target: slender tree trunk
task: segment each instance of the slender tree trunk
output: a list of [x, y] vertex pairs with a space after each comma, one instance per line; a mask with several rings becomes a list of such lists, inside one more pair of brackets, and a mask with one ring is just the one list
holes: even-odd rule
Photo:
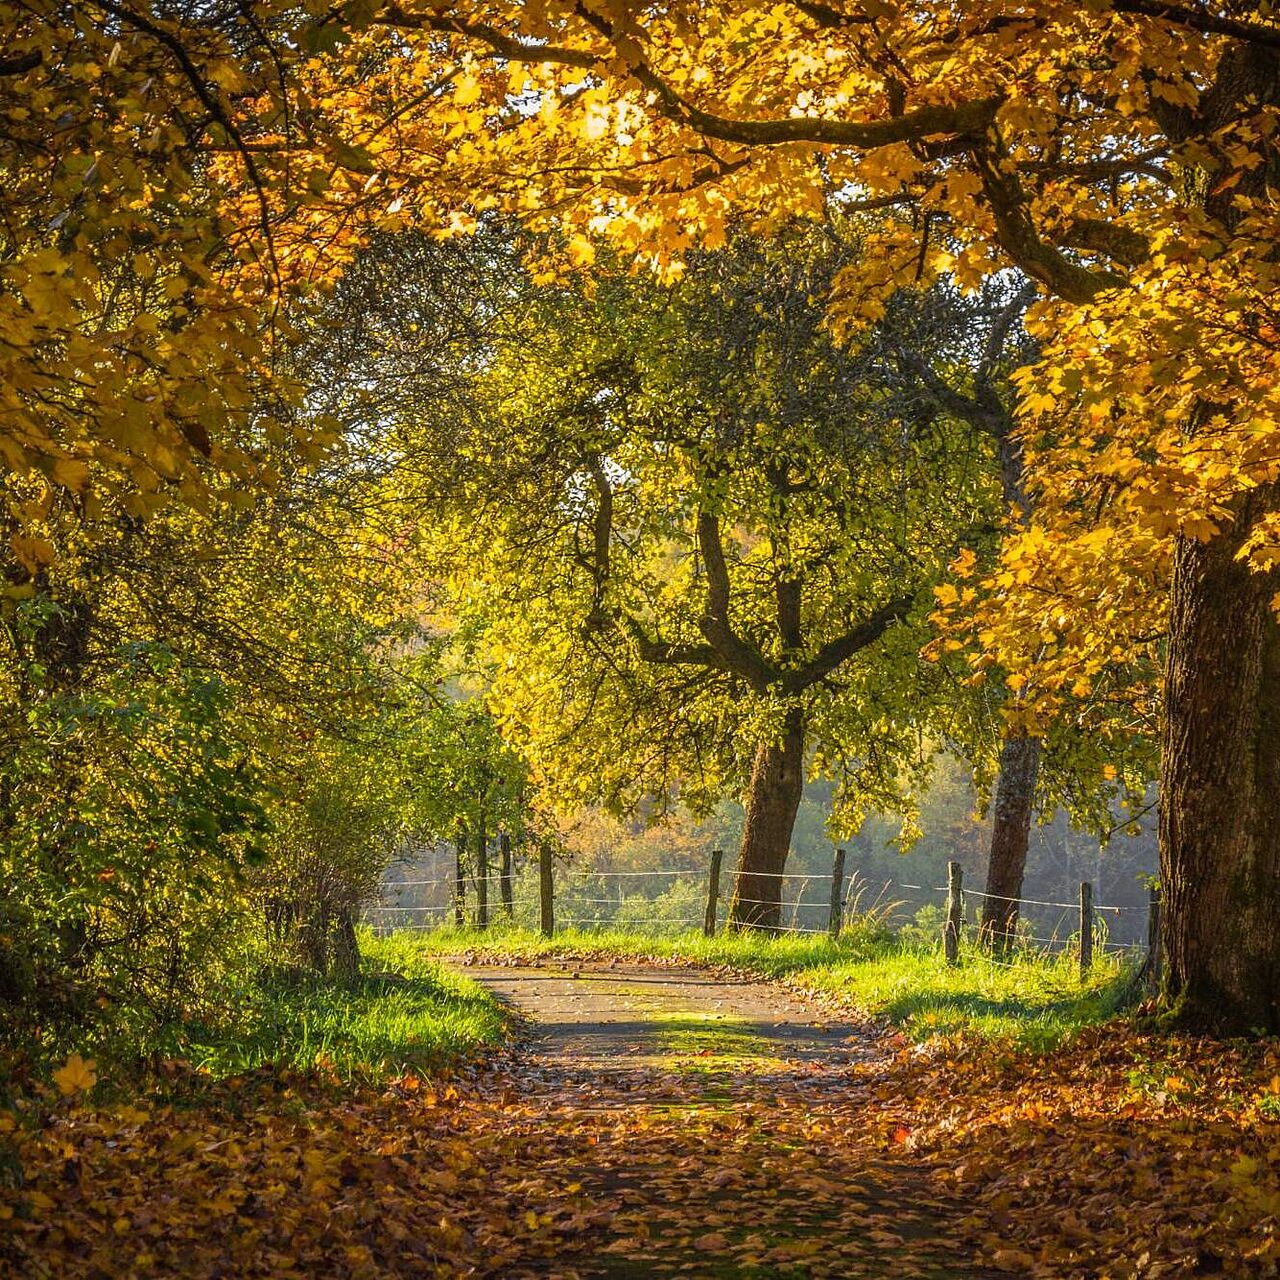
[[[1023, 731], [1008, 732], [1001, 749], [994, 804], [993, 822], [980, 929], [980, 939], [999, 955], [1007, 951], [1016, 931], [1041, 753], [1041, 741]], [[1003, 497], [1006, 505], [1020, 514], [1019, 523], [1025, 525], [1031, 511], [1031, 500], [1026, 490], [1023, 448], [1010, 413], [1003, 412], [996, 433]]]
[[781, 742], [764, 743], [757, 750], [746, 802], [746, 818], [729, 920], [730, 928], [778, 931], [781, 921], [781, 876], [784, 870], [804, 782], [805, 725], [803, 712], [797, 707], [787, 713]]
[[1255, 574], [1235, 559], [1248, 525], [1278, 494], [1255, 495], [1242, 511], [1237, 527], [1204, 544], [1180, 538], [1175, 553], [1171, 603], [1160, 813], [1163, 948], [1166, 989], [1185, 1025], [1218, 1034], [1280, 1031], [1280, 630], [1270, 604], [1280, 582], [1275, 574]]
[[993, 825], [980, 930], [982, 940], [999, 953], [1007, 951], [1016, 930], [1041, 751], [1041, 740], [1021, 732], [1006, 737], [1001, 753], [994, 804]]
[[513, 915], [512, 871], [511, 839], [508, 832], [504, 831], [499, 835], [500, 863], [500, 891], [502, 904], [505, 916], [510, 920]]
[[358, 978], [360, 970], [360, 954], [358, 940], [355, 930], [353, 915], [349, 909], [343, 908], [338, 914], [334, 927], [332, 950], [332, 973], [341, 980], [351, 982]]

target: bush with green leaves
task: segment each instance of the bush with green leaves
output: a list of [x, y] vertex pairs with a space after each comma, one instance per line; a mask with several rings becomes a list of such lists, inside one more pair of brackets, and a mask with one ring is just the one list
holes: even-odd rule
[[[250, 906], [249, 869], [263, 857], [265, 784], [227, 724], [228, 692], [219, 679], [185, 665], [163, 645], [133, 644], [114, 654], [89, 679], [63, 683], [35, 657], [9, 665], [7, 673], [21, 689], [21, 698], [6, 699], [0, 761], [0, 877], [7, 888], [0, 912], [0, 995], [9, 1015], [0, 1021], [10, 1046], [52, 1055], [110, 1040], [117, 1051], [160, 1053], [175, 1048], [178, 1027], [210, 1003], [216, 1004], [218, 979], [243, 948]], [[58, 606], [38, 598], [23, 605], [9, 621], [18, 653], [33, 653], [22, 641], [48, 625]]]

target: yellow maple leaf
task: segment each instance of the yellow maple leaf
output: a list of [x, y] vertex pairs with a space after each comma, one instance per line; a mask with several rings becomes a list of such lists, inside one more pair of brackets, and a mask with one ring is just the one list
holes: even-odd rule
[[569, 257], [576, 267], [583, 267], [591, 265], [595, 261], [596, 253], [595, 247], [589, 239], [581, 235], [575, 235], [569, 242], [567, 249]]
[[78, 1053], [71, 1053], [63, 1067], [53, 1073], [53, 1081], [64, 1096], [70, 1096], [78, 1092], [90, 1090], [96, 1083], [98, 1078], [95, 1069], [95, 1061], [91, 1059], [86, 1060]]

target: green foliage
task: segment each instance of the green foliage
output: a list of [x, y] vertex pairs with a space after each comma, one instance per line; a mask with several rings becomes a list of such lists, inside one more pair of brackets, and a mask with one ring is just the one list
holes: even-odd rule
[[408, 765], [414, 775], [413, 810], [418, 833], [444, 840], [485, 828], [491, 835], [499, 827], [514, 835], [522, 835], [531, 824], [530, 803], [533, 791], [526, 764], [501, 735], [497, 723], [480, 698], [442, 698], [417, 711], [414, 743]]
[[187, 1027], [212, 1016], [270, 952], [355, 973], [354, 916], [412, 822], [409, 749], [422, 727], [420, 679], [436, 659], [437, 648], [421, 641], [397, 572], [371, 554], [380, 535], [349, 520], [332, 482], [298, 469], [268, 503], [215, 505], [203, 513], [171, 512], [144, 526], [123, 519], [86, 546], [73, 539], [27, 599], [5, 601], [0, 615], [0, 681], [4, 735], [0, 747], [0, 1001], [5, 1051], [18, 1072], [64, 1056], [69, 1047], [126, 1065], [188, 1054]]
[[678, 800], [705, 813], [720, 795], [743, 793], [758, 746], [774, 741], [793, 711], [806, 719], [814, 769], [834, 779], [843, 828], [853, 829], [868, 805], [901, 804], [928, 771], [934, 753], [920, 731], [934, 707], [957, 690], [919, 656], [933, 584], [962, 545], [991, 537], [999, 501], [991, 441], [933, 409], [903, 402], [886, 380], [878, 353], [841, 350], [811, 304], [858, 253], [858, 227], [789, 230], [774, 243], [740, 238], [725, 252], [695, 256], [681, 282], [669, 289], [603, 265], [588, 288], [534, 286], [502, 232], [440, 252], [472, 281], [471, 326], [485, 320], [480, 345], [454, 343], [457, 325], [423, 307], [420, 281], [436, 279], [440, 264], [414, 240], [384, 242], [378, 249], [385, 287], [356, 306], [362, 332], [384, 333], [394, 319], [400, 339], [373, 352], [363, 393], [384, 408], [375, 447], [404, 459], [395, 482], [407, 496], [443, 505], [452, 518], [429, 537], [452, 570], [452, 601], [463, 631], [493, 675], [491, 704], [564, 808], [595, 801], [620, 811]]
[[21, 710], [11, 709], [0, 766], [0, 877], [8, 887], [0, 949], [0, 993], [20, 1016], [3, 1020], [9, 1049], [21, 1041], [56, 1055], [69, 1045], [93, 1047], [104, 1035], [131, 1045], [159, 1045], [177, 1021], [219, 1000], [218, 985], [236, 954], [238, 933], [249, 907], [248, 872], [263, 856], [265, 784], [227, 724], [228, 692], [218, 678], [185, 667], [166, 646], [137, 643], [109, 655], [104, 672], [90, 687], [60, 684], [32, 651], [32, 640], [62, 616], [58, 605], [39, 597], [14, 611], [8, 631], [16, 658], [7, 671], [22, 692]]

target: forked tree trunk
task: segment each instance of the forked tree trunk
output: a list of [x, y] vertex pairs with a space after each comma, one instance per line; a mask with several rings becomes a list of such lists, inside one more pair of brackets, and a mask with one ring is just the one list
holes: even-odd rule
[[1263, 495], [1254, 495], [1235, 529], [1205, 544], [1180, 538], [1175, 553], [1171, 600], [1160, 814], [1162, 937], [1166, 990], [1186, 1026], [1216, 1034], [1280, 1031], [1280, 631], [1270, 605], [1279, 584], [1276, 574], [1255, 574], [1235, 559], [1245, 530], [1263, 507]]
[[1007, 737], [1002, 747], [993, 810], [993, 824], [985, 893], [982, 908], [980, 936], [998, 954], [1007, 950], [1016, 931], [1041, 750], [1041, 740], [1020, 731]]
[[781, 741], [765, 743], [757, 749], [746, 802], [745, 824], [729, 920], [732, 929], [755, 929], [775, 932], [780, 928], [782, 875], [803, 790], [805, 742], [804, 713], [797, 707], [787, 714]]

